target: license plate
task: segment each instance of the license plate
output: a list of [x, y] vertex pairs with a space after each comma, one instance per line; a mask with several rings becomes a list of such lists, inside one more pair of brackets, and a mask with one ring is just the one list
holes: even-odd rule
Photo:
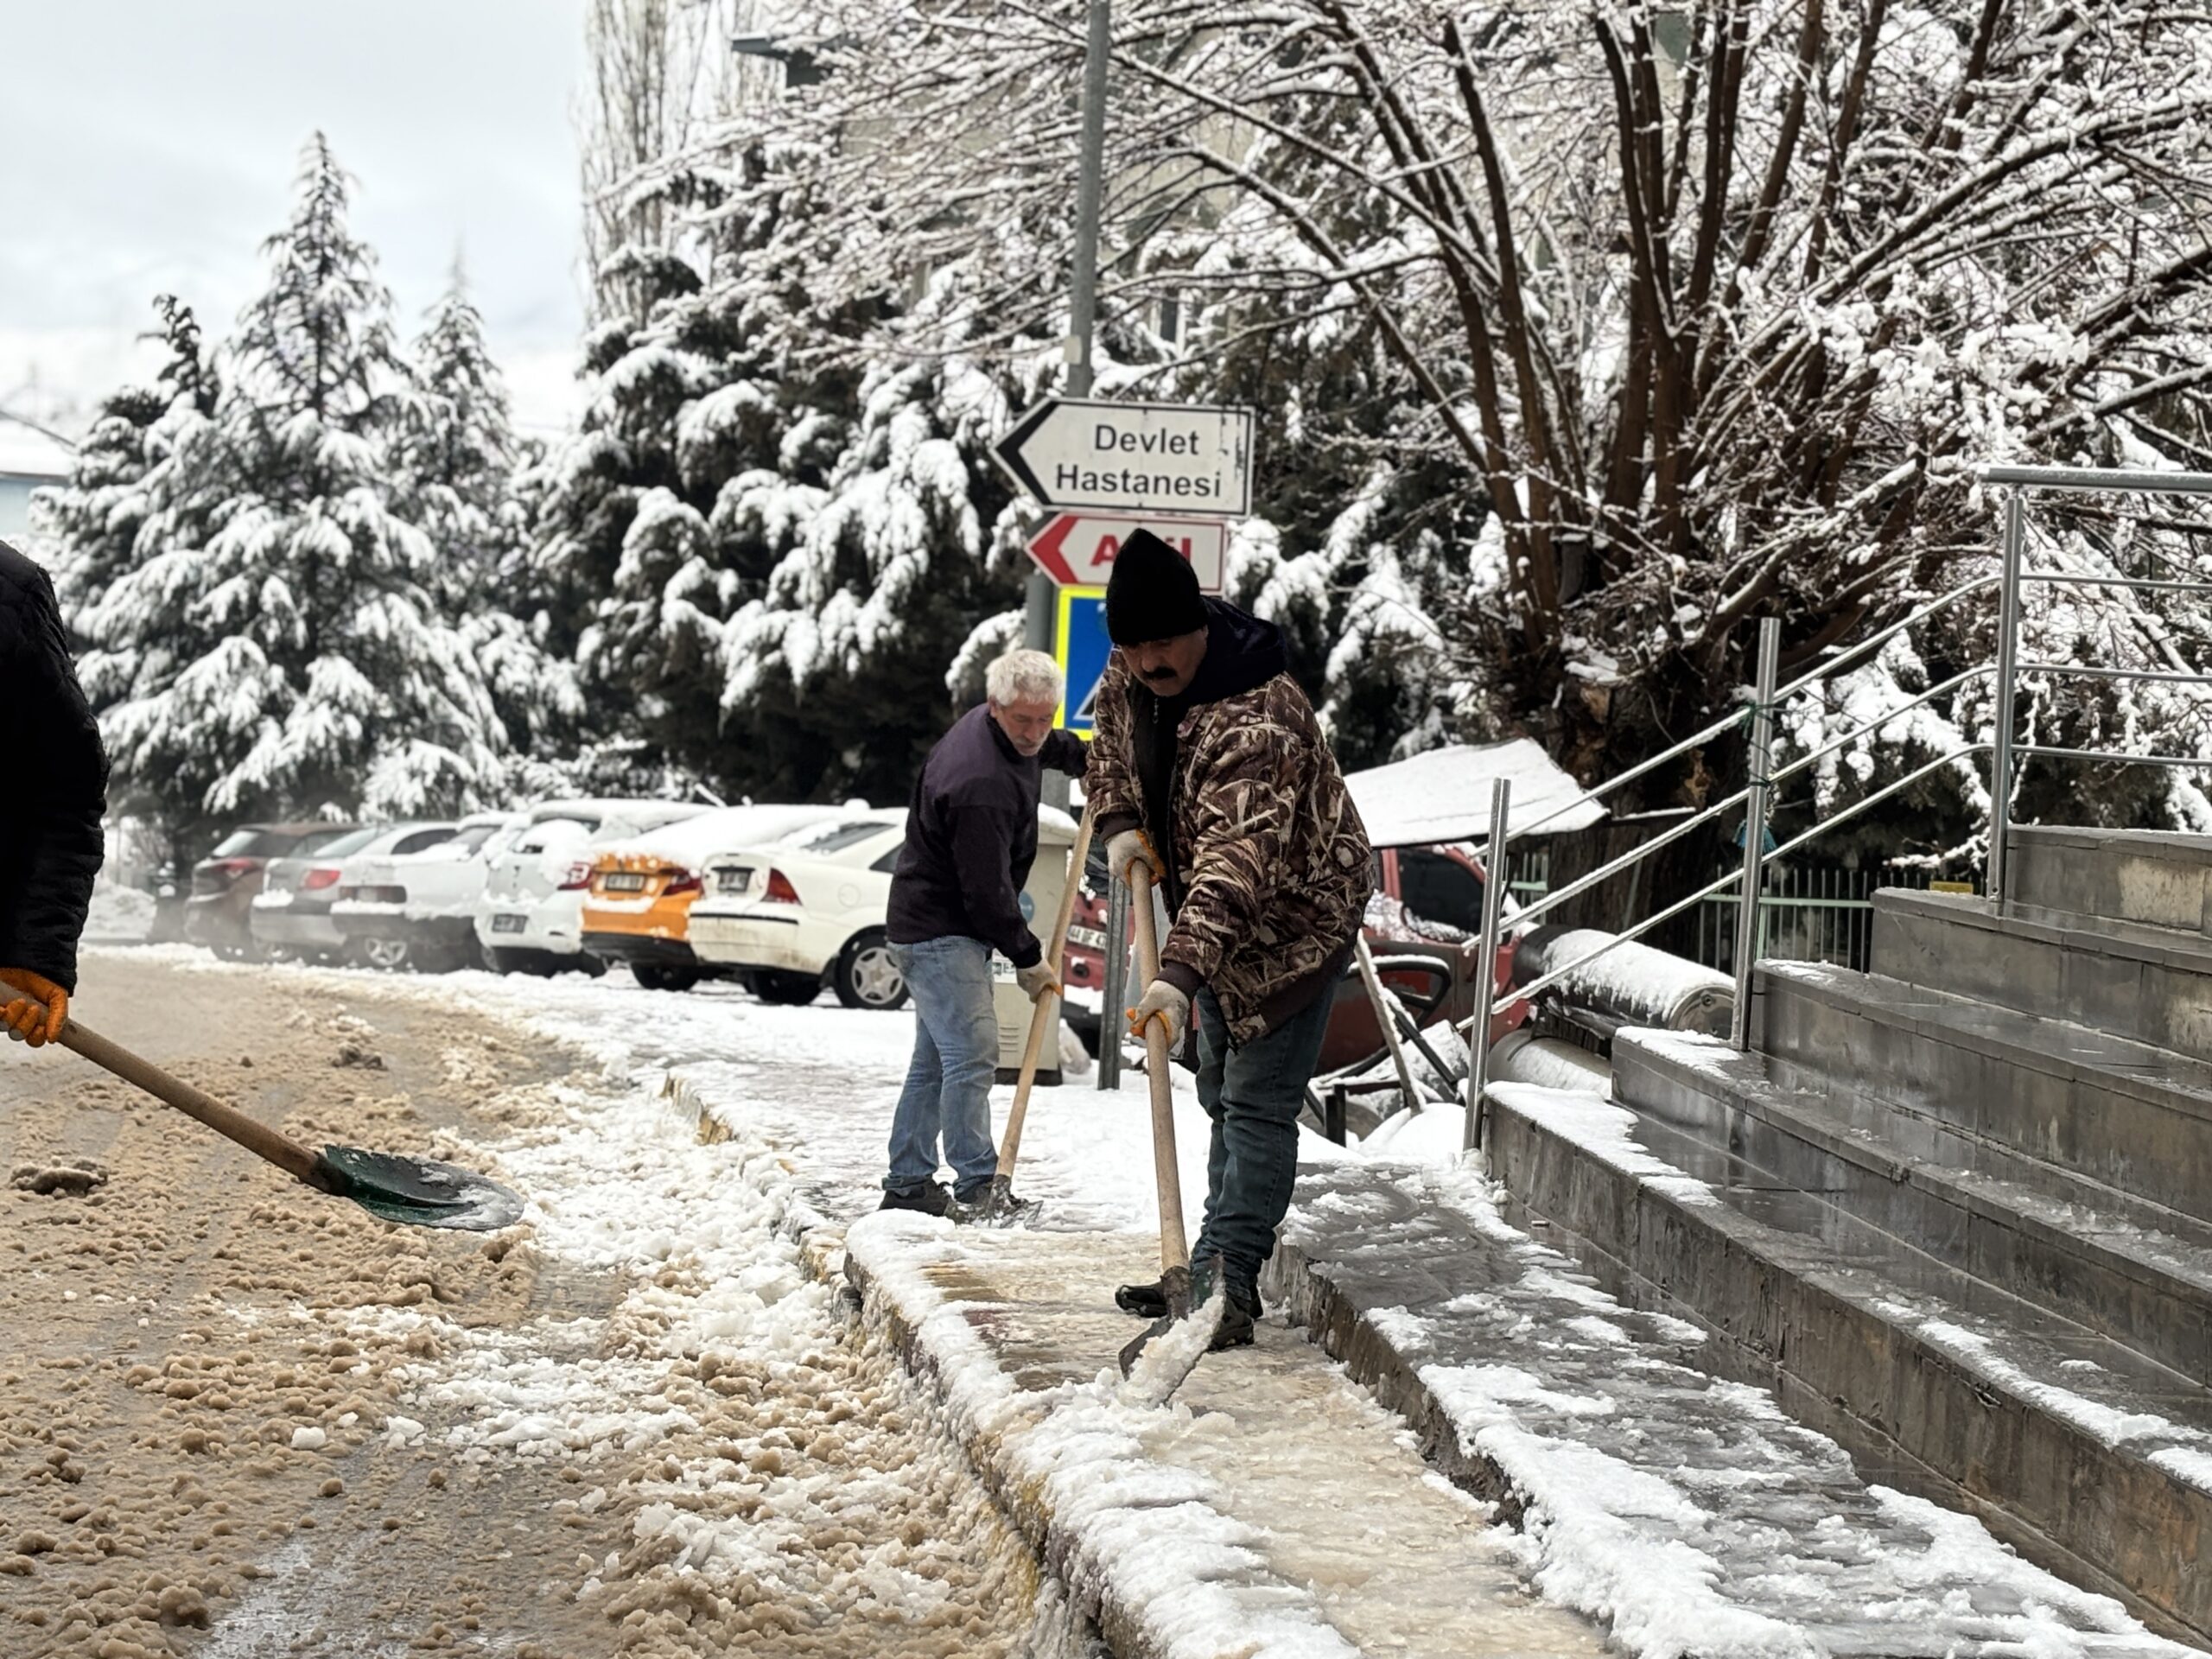
[[496, 933], [520, 933], [525, 929], [526, 918], [524, 915], [510, 913], [496, 913], [492, 919], [492, 931]]
[[1069, 939], [1073, 943], [1103, 953], [1107, 946], [1107, 937], [1102, 930], [1073, 925], [1069, 931]]
[[740, 894], [748, 890], [754, 872], [748, 867], [721, 870], [718, 874], [717, 892], [721, 894]]
[[604, 889], [608, 892], [632, 893], [643, 891], [646, 884], [645, 874], [634, 873], [610, 873], [602, 878]]

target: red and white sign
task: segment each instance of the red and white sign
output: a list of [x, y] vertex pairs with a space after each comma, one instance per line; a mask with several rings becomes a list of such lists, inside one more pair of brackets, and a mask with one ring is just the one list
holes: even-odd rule
[[1157, 516], [1138, 517], [1068, 513], [1056, 516], [1027, 544], [1032, 558], [1056, 583], [1063, 587], [1103, 586], [1109, 579], [1122, 544], [1140, 528], [1149, 531], [1181, 553], [1193, 566], [1202, 592], [1217, 594], [1224, 589], [1228, 525], [1224, 521]]

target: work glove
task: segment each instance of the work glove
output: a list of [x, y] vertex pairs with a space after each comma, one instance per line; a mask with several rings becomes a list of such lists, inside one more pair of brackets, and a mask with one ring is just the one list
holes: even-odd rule
[[1163, 978], [1154, 978], [1138, 1005], [1126, 1010], [1130, 1034], [1141, 1040], [1146, 1039], [1147, 1024], [1155, 1020], [1162, 1021], [1166, 1041], [1172, 1050], [1181, 1039], [1189, 1022], [1190, 997], [1175, 985]]
[[1106, 850], [1109, 870], [1113, 878], [1128, 884], [1131, 865], [1140, 861], [1148, 866], [1152, 878], [1157, 883], [1165, 874], [1164, 866], [1146, 832], [1140, 828], [1119, 831], [1109, 839]]
[[1036, 964], [1015, 969], [1015, 979], [1023, 994], [1033, 1003], [1039, 1001], [1046, 994], [1058, 994], [1062, 988], [1050, 964], [1040, 958]]
[[0, 984], [14, 994], [0, 1007], [0, 1024], [5, 1024], [10, 1039], [37, 1047], [58, 1037], [68, 1016], [68, 993], [49, 979], [28, 969], [0, 969]]

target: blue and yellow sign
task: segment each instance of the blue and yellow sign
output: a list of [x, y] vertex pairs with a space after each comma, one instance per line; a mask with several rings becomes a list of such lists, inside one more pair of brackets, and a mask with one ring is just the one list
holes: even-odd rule
[[1053, 654], [1064, 673], [1065, 690], [1055, 724], [1088, 739], [1094, 734], [1094, 700], [1113, 646], [1106, 632], [1103, 587], [1064, 587], [1058, 588]]

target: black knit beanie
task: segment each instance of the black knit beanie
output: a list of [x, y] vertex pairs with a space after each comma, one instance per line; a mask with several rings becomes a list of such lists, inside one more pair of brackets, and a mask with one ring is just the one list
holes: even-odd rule
[[1119, 548], [1106, 591], [1105, 611], [1109, 638], [1118, 646], [1142, 645], [1183, 636], [1205, 629], [1209, 623], [1196, 574], [1188, 562], [1159, 536], [1140, 528]]

